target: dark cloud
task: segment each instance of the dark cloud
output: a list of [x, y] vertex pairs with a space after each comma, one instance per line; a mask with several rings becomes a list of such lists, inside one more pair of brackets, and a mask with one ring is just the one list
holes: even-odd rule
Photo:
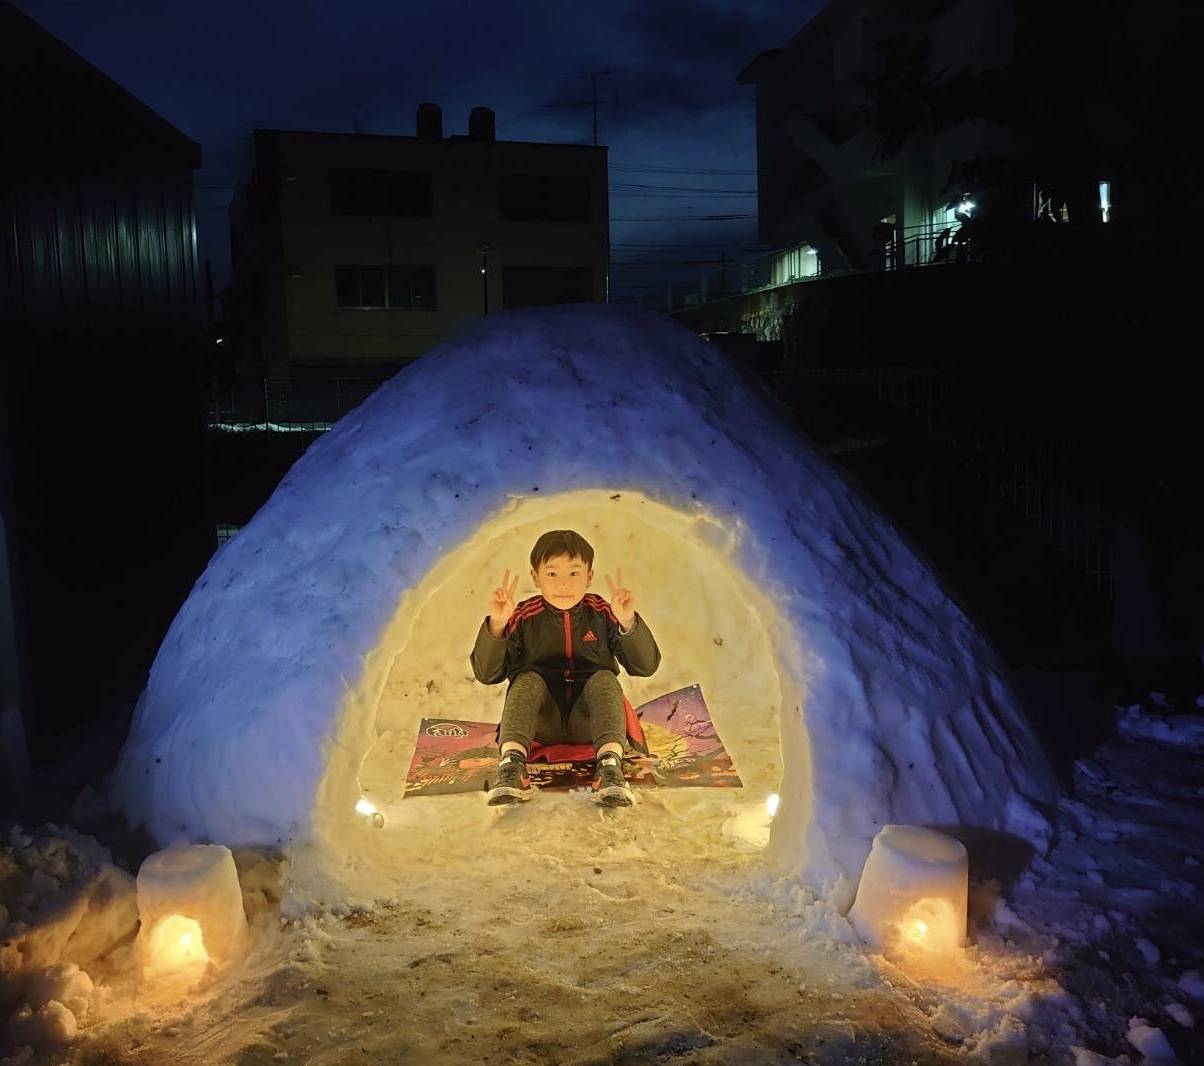
[[732, 7], [717, 6], [702, 0], [657, 0], [657, 3], [639, 4], [621, 18], [621, 25], [632, 32], [643, 44], [646, 54], [665, 63], [685, 62], [730, 63], [733, 56], [747, 55], [764, 45], [765, 34], [781, 19], [746, 6]]
[[[757, 51], [783, 43], [823, 1], [812, 0], [786, 5], [768, 0], [746, 0], [728, 4], [698, 0], [633, 0], [604, 4], [566, 3], [562, 0], [446, 0], [437, 5], [413, 0], [253, 0], [212, 0], [202, 8], [153, 0], [17, 0], [22, 9], [202, 145], [206, 164], [198, 176], [198, 224], [201, 254], [213, 258], [220, 275], [226, 255], [223, 206], [248, 154], [250, 131], [256, 126], [350, 131], [356, 122], [368, 133], [413, 133], [416, 105], [428, 99], [442, 104], [446, 133], [465, 133], [469, 108], [483, 104], [495, 108], [500, 138], [586, 142], [591, 134], [589, 71], [611, 71], [598, 82], [600, 138], [616, 160], [706, 167], [716, 156], [752, 166], [752, 91], [733, 79]], [[614, 215], [632, 212], [616, 202]]]
[[696, 0], [662, 0], [649, 4], [637, 4], [622, 17], [621, 24], [627, 30], [642, 61], [630, 69], [623, 86], [629, 107], [637, 108], [644, 121], [741, 105], [752, 94], [736, 84], [736, 75], [760, 51], [781, 44], [821, 6], [822, 0], [789, 5], [776, 4], [760, 7], [754, 4], [728, 5]]

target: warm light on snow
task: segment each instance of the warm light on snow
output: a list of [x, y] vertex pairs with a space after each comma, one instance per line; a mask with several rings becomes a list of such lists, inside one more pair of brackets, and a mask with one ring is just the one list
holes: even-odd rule
[[959, 949], [965, 924], [964, 914], [960, 922], [952, 904], [949, 900], [935, 897], [918, 900], [907, 912], [900, 923], [900, 938], [904, 947], [933, 954], [949, 954]]
[[766, 810], [769, 818], [773, 818], [777, 813], [779, 802], [779, 795], [775, 793], [768, 796], [766, 802]]
[[167, 972], [173, 975], [195, 979], [200, 977], [210, 959], [204, 945], [203, 931], [198, 921], [174, 913], [158, 921], [151, 931], [149, 941], [149, 969], [157, 973]]

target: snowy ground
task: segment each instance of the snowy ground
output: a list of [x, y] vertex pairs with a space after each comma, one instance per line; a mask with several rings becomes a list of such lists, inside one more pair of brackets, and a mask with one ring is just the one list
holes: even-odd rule
[[[844, 919], [797, 886], [768, 874], [757, 855], [764, 828], [754, 816], [716, 817], [725, 793], [696, 791], [690, 803], [671, 806], [649, 793], [633, 811], [600, 811], [578, 794], [543, 795], [522, 808], [488, 811], [489, 852], [417, 856], [396, 840], [399, 876], [390, 897], [366, 909], [283, 918], [277, 906], [253, 907], [254, 952], [235, 974], [185, 1001], [159, 1002], [133, 985], [121, 952], [93, 974], [99, 986], [90, 1018], [73, 1047], [12, 1060], [66, 1064], [153, 1063], [696, 1063], [1062, 1061], [1085, 1063], [1157, 1049], [1156, 1027], [1184, 1062], [1204, 1061], [1201, 908], [1204, 772], [1194, 746], [1201, 721], [1179, 716], [1132, 727], [1076, 768], [1076, 797], [1061, 803], [1054, 850], [1001, 896], [995, 883], [976, 884], [971, 903], [974, 942], [953, 965], [871, 955], [857, 946]], [[461, 805], [466, 825], [483, 814], [476, 796], [429, 800]]]

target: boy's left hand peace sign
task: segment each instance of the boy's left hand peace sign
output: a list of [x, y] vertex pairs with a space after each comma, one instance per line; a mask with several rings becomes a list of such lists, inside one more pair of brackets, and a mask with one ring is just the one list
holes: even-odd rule
[[617, 568], [614, 582], [609, 575], [604, 575], [608, 587], [611, 606], [620, 625], [623, 630], [630, 630], [635, 621], [634, 594], [623, 585], [622, 570]]

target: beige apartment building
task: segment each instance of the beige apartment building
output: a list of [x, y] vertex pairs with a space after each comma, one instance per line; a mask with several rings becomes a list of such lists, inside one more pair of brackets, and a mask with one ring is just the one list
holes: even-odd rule
[[496, 140], [493, 111], [481, 107], [471, 111], [467, 136], [443, 136], [440, 108], [426, 103], [419, 108], [416, 136], [393, 136], [273, 130], [254, 130], [252, 172], [232, 200], [230, 212], [233, 277], [229, 319], [242, 378], [308, 380], [383, 377], [418, 357], [480, 315], [508, 308], [606, 299], [608, 260], [607, 148], [603, 147]]

